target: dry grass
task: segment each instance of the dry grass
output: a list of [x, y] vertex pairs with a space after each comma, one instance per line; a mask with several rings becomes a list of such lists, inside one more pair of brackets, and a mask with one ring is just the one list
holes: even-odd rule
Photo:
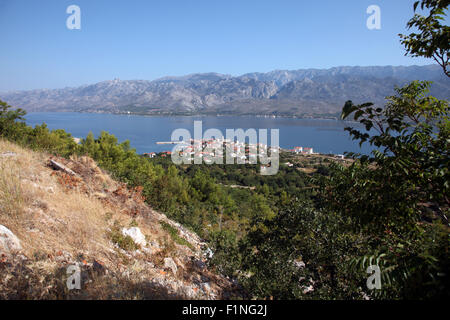
[[[109, 212], [112, 220], [118, 220], [124, 225], [131, 223], [132, 217], [124, 216], [119, 208], [112, 208], [105, 206], [104, 202], [96, 197], [80, 190], [67, 190], [66, 186], [61, 184], [60, 176], [54, 175], [54, 171], [46, 166], [48, 155], [33, 152], [19, 147], [4, 140], [0, 140], [0, 154], [10, 151], [17, 155], [9, 157], [0, 157], [0, 224], [4, 225], [19, 237], [26, 256], [31, 256], [36, 252], [43, 252], [48, 255], [53, 255], [57, 252], [64, 251], [76, 256], [81, 253], [88, 254], [107, 260], [111, 249], [111, 244], [106, 235], [109, 230], [111, 223], [105, 222], [105, 217]], [[107, 182], [112, 185], [113, 181], [94, 166], [102, 174], [101, 183]], [[88, 163], [92, 161], [85, 158], [84, 162]]]
[[19, 256], [15, 256], [6, 262], [0, 262], [0, 299], [15, 300], [37, 300], [41, 299], [50, 300], [111, 300], [124, 299], [128, 300], [145, 299], [157, 300], [158, 299], [185, 299], [186, 297], [170, 290], [165, 286], [159, 283], [143, 279], [134, 275], [130, 276], [124, 276], [120, 274], [113, 274], [105, 275], [98, 272], [91, 266], [85, 266], [81, 267], [81, 278], [87, 280], [83, 282], [80, 290], [68, 290], [66, 283], [68, 278], [65, 267], [60, 266], [37, 259], [22, 260]]
[[[57, 299], [83, 298], [90, 299], [134, 299], [138, 298], [175, 299], [186, 297], [180, 288], [194, 286], [192, 281], [205, 271], [188, 272], [192, 259], [200, 256], [199, 244], [187, 242], [171, 227], [159, 221], [172, 222], [146, 205], [139, 189], [130, 189], [114, 180], [99, 168], [93, 160], [87, 157], [74, 157], [70, 159], [54, 159], [76, 172], [78, 178], [72, 178], [61, 172], [55, 171], [48, 166], [49, 155], [28, 150], [0, 139], [0, 154], [11, 151], [17, 155], [0, 158], [0, 224], [10, 229], [20, 240], [23, 249], [21, 253], [26, 259], [3, 259], [0, 255], [0, 298]], [[152, 247], [150, 251], [136, 251], [134, 246], [120, 247], [112, 241], [111, 234], [118, 231], [117, 226], [138, 226], [149, 242], [158, 243], [160, 248]], [[72, 263], [82, 263], [89, 279], [81, 293], [68, 292], [65, 288], [65, 267]], [[173, 257], [180, 270], [175, 276], [164, 271], [163, 261], [165, 257]], [[102, 263], [109, 275], [99, 279], [91, 272], [94, 260]]]
[[7, 215], [13, 218], [17, 218], [22, 214], [23, 210], [25, 199], [20, 180], [20, 172], [18, 172], [17, 168], [9, 165], [6, 160], [0, 163], [0, 210], [2, 213], [2, 215]]

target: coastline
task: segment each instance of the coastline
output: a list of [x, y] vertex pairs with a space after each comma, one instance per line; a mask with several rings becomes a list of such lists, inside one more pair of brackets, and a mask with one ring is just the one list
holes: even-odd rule
[[108, 115], [129, 116], [152, 117], [221, 117], [240, 117], [244, 118], [249, 117], [257, 118], [276, 119], [283, 119], [306, 120], [330, 120], [342, 122], [346, 122], [351, 123], [356, 121], [342, 120], [336, 115], [304, 115], [300, 116], [292, 115], [278, 115], [256, 114], [236, 114], [232, 113], [228, 114], [218, 113], [151, 113], [129, 112], [114, 112], [88, 111], [78, 110], [70, 111], [64, 110], [62, 111], [33, 111], [27, 112], [27, 114], [48, 113], [68, 113], [91, 114], [103, 114]]

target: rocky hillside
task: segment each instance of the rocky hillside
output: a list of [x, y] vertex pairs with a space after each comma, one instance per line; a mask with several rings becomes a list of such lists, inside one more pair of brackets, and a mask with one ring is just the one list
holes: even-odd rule
[[[212, 272], [207, 265], [207, 257], [212, 254], [199, 237], [150, 207], [144, 201], [140, 189], [130, 189], [125, 185], [114, 180], [97, 166], [93, 160], [87, 157], [67, 159], [51, 157], [46, 154], [29, 151], [0, 139], [0, 298], [41, 299], [226, 299], [238, 294], [238, 290], [232, 282]], [[81, 273], [81, 288], [70, 290], [67, 286], [67, 269], [72, 266], [78, 267]]]
[[279, 70], [266, 73], [251, 73], [236, 77], [214, 73], [196, 74], [180, 77], [167, 77], [152, 81], [137, 80], [123, 81], [118, 79], [74, 88], [33, 90], [12, 92], [0, 94], [0, 98], [12, 105], [31, 111], [69, 111], [156, 114], [237, 114], [315, 116], [320, 116], [337, 114], [347, 100], [352, 100], [356, 103], [371, 102], [382, 105], [386, 96], [394, 94], [394, 87], [403, 85], [412, 80], [433, 80], [432, 94], [440, 98], [448, 98], [450, 94], [450, 83], [447, 77], [443, 76], [439, 66], [428, 66], [392, 67], [340, 67], [323, 70], [317, 69], [307, 69], [291, 71]]

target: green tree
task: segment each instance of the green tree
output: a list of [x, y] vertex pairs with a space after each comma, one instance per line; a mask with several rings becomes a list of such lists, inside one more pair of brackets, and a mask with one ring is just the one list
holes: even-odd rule
[[404, 35], [400, 34], [401, 42], [406, 48], [406, 55], [410, 55], [414, 57], [419, 57], [432, 58], [442, 67], [445, 74], [450, 77], [449, 62], [449, 58], [448, 54], [450, 46], [450, 26], [443, 24], [450, 1], [448, 0], [423, 0], [414, 2], [414, 9], [415, 13], [420, 3], [421, 10], [428, 10], [428, 16], [423, 16], [416, 13], [412, 19], [407, 24], [408, 29], [416, 28], [418, 33], [412, 33], [408, 35]]
[[[364, 126], [365, 130], [346, 128], [352, 137], [362, 144], [367, 142], [376, 147], [371, 156], [353, 155], [356, 161], [349, 168], [334, 164], [331, 176], [323, 186], [321, 197], [323, 207], [351, 218], [353, 232], [363, 232], [370, 236], [370, 253], [354, 260], [355, 264], [364, 269], [369, 261], [375, 261], [379, 265], [388, 284], [378, 294], [367, 293], [373, 297], [390, 298], [426, 298], [447, 297], [450, 283], [449, 268], [449, 210], [450, 126], [448, 101], [429, 96], [429, 82], [415, 81], [397, 90], [397, 95], [388, 98], [388, 103], [384, 108], [374, 107], [372, 103], [355, 105], [349, 100], [343, 108], [342, 119], [352, 117]], [[448, 28], [439, 23], [448, 7], [448, 1], [423, 0], [421, 6], [430, 10], [429, 17], [415, 15], [408, 25], [417, 27], [422, 33], [401, 37], [409, 55], [432, 57], [440, 64], [447, 75], [448, 57]], [[418, 6], [416, 1], [414, 9]]]
[[5, 102], [0, 100], [0, 136], [8, 138], [18, 138], [18, 131], [17, 133], [19, 127], [18, 122], [23, 121], [26, 113], [24, 110], [19, 108], [11, 111], [12, 106], [9, 105]]
[[[449, 224], [445, 212], [450, 204], [449, 199], [450, 135], [449, 106], [447, 101], [437, 99], [428, 95], [429, 83], [416, 81], [396, 90], [398, 94], [388, 98], [388, 103], [385, 108], [374, 108], [371, 103], [355, 106], [351, 101], [347, 102], [342, 114], [343, 120], [353, 114], [353, 120], [358, 121], [365, 126], [366, 132], [351, 128], [346, 128], [353, 138], [363, 143], [367, 142], [379, 148], [373, 152], [373, 157], [359, 156], [360, 163], [355, 164], [348, 170], [356, 170], [350, 176], [354, 182], [352, 187], [359, 196], [363, 193], [378, 195], [364, 202], [351, 198], [356, 194], [340, 192], [338, 205], [347, 208], [352, 207], [355, 214], [378, 219], [408, 216], [416, 221], [422, 217], [418, 212], [423, 212], [432, 203], [443, 222]], [[371, 134], [375, 129], [376, 133]]]

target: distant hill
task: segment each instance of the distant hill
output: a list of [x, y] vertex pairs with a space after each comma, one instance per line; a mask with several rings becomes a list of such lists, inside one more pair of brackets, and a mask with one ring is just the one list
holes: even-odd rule
[[346, 100], [352, 100], [356, 103], [373, 102], [382, 106], [385, 97], [394, 94], [394, 86], [400, 86], [412, 80], [433, 80], [432, 94], [442, 99], [450, 98], [450, 82], [437, 65], [422, 66], [384, 66], [362, 67], [338, 67], [327, 69], [278, 70], [265, 73], [250, 73], [239, 76], [235, 76], [213, 73], [193, 74], [180, 77], [165, 77], [153, 81], [137, 80], [121, 80], [117, 79], [73, 88], [18, 91], [0, 94], [1, 99], [16, 107], [20, 107], [30, 111], [69, 111], [148, 114], [211, 114], [305, 116], [317, 117], [338, 115]]

